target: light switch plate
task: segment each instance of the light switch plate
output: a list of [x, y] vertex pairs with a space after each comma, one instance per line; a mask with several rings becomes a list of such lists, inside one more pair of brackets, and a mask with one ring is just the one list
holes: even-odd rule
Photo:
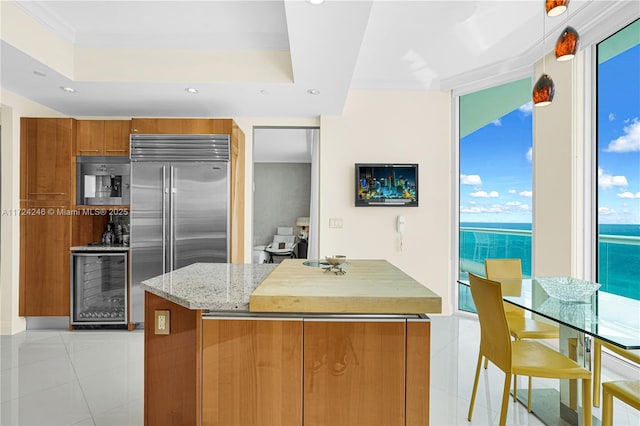
[[170, 335], [170, 310], [155, 310], [155, 335]]

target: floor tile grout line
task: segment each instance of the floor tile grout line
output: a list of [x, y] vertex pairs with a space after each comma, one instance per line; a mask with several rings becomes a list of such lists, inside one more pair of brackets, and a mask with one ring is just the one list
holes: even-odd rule
[[76, 378], [76, 381], [81, 391], [84, 402], [90, 415], [92, 421], [94, 425], [96, 424], [93, 412], [89, 403], [83, 387], [77, 372], [76, 367], [74, 363], [68, 348], [67, 343], [62, 337], [61, 333], [60, 336], [66, 351], [73, 371]]

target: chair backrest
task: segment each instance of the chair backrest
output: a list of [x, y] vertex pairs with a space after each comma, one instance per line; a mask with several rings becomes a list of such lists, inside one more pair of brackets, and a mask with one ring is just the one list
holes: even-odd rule
[[496, 280], [509, 278], [520, 279], [522, 278], [522, 272], [521, 259], [517, 258], [510, 259], [488, 258], [484, 260], [485, 268], [485, 275], [487, 279]]
[[295, 242], [295, 236], [291, 235], [290, 236], [286, 235], [274, 235], [273, 242], [273, 243], [275, 247], [273, 248], [278, 248], [278, 243], [285, 243], [285, 248], [290, 249], [288, 248], [294, 247], [293, 246]]
[[[485, 272], [486, 278], [490, 280], [513, 279], [522, 279], [522, 274], [521, 259], [517, 258], [511, 258], [507, 259], [499, 258], [488, 258], [484, 260]], [[524, 316], [524, 310], [508, 303], [504, 303], [505, 311], [510, 315]]]
[[491, 361], [502, 370], [506, 372], [511, 372], [511, 340], [510, 333], [503, 305], [501, 287], [500, 283], [482, 278], [469, 272], [469, 278], [472, 296], [474, 303], [476, 307], [481, 330], [480, 349], [481, 354]]

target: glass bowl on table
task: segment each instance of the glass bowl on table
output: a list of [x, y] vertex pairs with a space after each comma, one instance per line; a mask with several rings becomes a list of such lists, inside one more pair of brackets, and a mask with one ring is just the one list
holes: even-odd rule
[[601, 285], [597, 283], [570, 277], [540, 277], [535, 279], [549, 296], [563, 301], [574, 302], [587, 302], [589, 297], [595, 293], [599, 289]]

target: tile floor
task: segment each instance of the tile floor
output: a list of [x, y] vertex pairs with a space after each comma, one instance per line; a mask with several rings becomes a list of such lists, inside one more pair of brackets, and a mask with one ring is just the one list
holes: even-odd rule
[[[0, 426], [24, 425], [143, 425], [143, 331], [93, 331], [31, 330], [12, 336], [0, 336]], [[491, 366], [481, 374], [473, 421], [469, 423], [466, 418], [477, 356], [479, 327], [474, 317], [456, 316], [432, 317], [431, 425], [493, 425], [498, 423], [503, 374], [496, 368]], [[507, 424], [514, 425], [538, 425], [543, 424], [518, 403], [510, 403]], [[614, 424], [619, 425], [640, 425], [640, 413], [621, 403], [614, 406]], [[534, 387], [557, 387], [557, 381], [534, 379]], [[603, 380], [613, 380], [621, 377], [605, 368], [603, 372]], [[594, 414], [599, 417], [600, 409], [594, 408]]]

